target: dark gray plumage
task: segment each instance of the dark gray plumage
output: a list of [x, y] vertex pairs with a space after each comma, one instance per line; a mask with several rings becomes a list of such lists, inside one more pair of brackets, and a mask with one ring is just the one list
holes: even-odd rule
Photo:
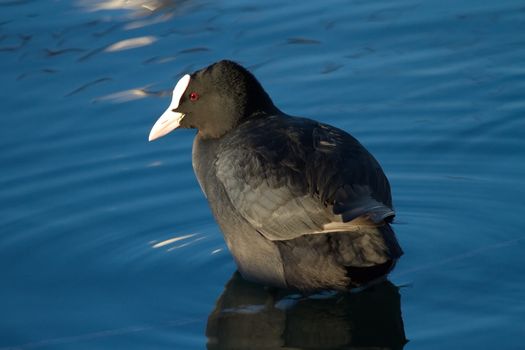
[[355, 138], [340, 129], [308, 119], [289, 116], [278, 110], [254, 76], [241, 66], [231, 61], [221, 61], [181, 79], [174, 91], [172, 104], [153, 128], [149, 139], [155, 139], [178, 127], [191, 127], [199, 130], [193, 145], [193, 164], [196, 175], [242, 275], [247, 279], [273, 286], [303, 290], [333, 289], [344, 290], [363, 285], [382, 278], [393, 268], [402, 251], [390, 226], [394, 214], [389, 183], [378, 162]]

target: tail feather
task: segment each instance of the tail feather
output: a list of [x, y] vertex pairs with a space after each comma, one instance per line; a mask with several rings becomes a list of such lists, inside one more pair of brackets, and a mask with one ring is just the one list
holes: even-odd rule
[[[352, 288], [366, 286], [375, 281], [384, 279], [389, 272], [392, 271], [395, 266], [398, 259], [403, 255], [403, 251], [390, 224], [386, 223], [383, 225], [376, 227], [368, 232], [369, 237], [376, 237], [383, 242], [382, 254], [377, 250], [374, 251], [375, 254], [369, 254], [368, 258], [370, 262], [373, 256], [375, 261], [377, 261], [376, 255], [383, 256], [384, 262], [372, 264], [355, 264], [356, 261], [352, 261], [350, 264], [345, 266], [346, 272], [350, 280], [349, 287]], [[363, 250], [370, 252], [369, 248]], [[379, 245], [375, 245], [376, 249]]]
[[386, 224], [383, 226], [381, 226], [380, 231], [388, 249], [390, 258], [397, 259], [401, 257], [404, 253], [402, 249], [390, 224]]
[[281, 257], [287, 284], [301, 290], [337, 289], [342, 290], [364, 286], [384, 278], [394, 267], [397, 260], [403, 253], [401, 248], [390, 225], [386, 223], [379, 226], [364, 225], [353, 231], [345, 231], [305, 235], [290, 240], [276, 241]]

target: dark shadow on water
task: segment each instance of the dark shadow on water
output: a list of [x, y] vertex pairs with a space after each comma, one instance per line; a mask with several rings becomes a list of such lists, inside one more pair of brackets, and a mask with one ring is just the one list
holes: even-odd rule
[[404, 328], [401, 312], [399, 288], [387, 281], [356, 294], [334, 294], [323, 296], [302, 297], [296, 294], [283, 295], [283, 292], [276, 292], [246, 281], [235, 272], [208, 319], [206, 334], [208, 338], [207, 348], [211, 350], [228, 349], [279, 349], [283, 348], [316, 349], [373, 349], [402, 349], [406, 343]]

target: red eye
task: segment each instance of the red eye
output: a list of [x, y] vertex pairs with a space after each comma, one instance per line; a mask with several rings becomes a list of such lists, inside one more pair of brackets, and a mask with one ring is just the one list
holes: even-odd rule
[[189, 96], [189, 97], [191, 101], [195, 101], [199, 99], [199, 94], [195, 92], [191, 92]]

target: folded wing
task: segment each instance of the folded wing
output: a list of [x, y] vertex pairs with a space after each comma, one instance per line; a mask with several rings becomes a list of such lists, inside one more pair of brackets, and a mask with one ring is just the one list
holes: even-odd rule
[[[248, 122], [239, 127], [239, 132], [230, 135], [218, 153], [215, 165], [218, 179], [223, 186], [233, 206], [259, 233], [271, 240], [289, 240], [303, 235], [345, 231], [359, 231], [363, 226], [378, 225], [391, 221], [394, 215], [388, 181], [378, 163], [358, 141], [342, 130], [310, 120], [290, 117], [273, 117]], [[267, 132], [268, 128], [275, 131], [271, 136]]]

